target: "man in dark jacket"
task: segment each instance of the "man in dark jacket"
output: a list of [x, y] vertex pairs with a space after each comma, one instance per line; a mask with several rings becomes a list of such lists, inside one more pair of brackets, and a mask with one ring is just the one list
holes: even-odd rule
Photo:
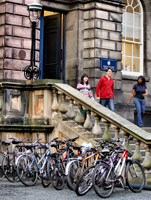
[[97, 99], [100, 100], [100, 104], [101, 104], [106, 107], [107, 105], [110, 110], [114, 111], [114, 82], [112, 78], [111, 77], [112, 73], [112, 69], [110, 68], [109, 67], [106, 71], [106, 75], [101, 78], [100, 79], [97, 85], [96, 90]]

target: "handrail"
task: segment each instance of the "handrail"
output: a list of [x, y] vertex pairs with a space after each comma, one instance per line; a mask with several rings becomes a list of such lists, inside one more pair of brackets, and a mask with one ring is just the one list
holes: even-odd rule
[[58, 83], [54, 83], [56, 84], [52, 84], [52, 88], [55, 88], [66, 95], [67, 96], [72, 99], [76, 102], [79, 103], [87, 109], [98, 115], [108, 121], [122, 130], [126, 132], [145, 144], [150, 145], [151, 145], [151, 134], [140, 128], [131, 122], [120, 116], [114, 112], [111, 111], [105, 107], [101, 105], [97, 102], [83, 95], [77, 90], [70, 86], [66, 84]]

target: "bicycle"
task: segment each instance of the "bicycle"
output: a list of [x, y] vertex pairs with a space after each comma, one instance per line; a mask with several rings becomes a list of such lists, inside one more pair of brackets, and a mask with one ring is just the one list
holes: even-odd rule
[[[125, 189], [129, 188], [131, 191], [136, 192], [141, 192], [144, 186], [145, 182], [145, 174], [142, 166], [138, 161], [134, 161], [132, 158], [132, 153], [125, 148], [124, 149], [125, 139], [119, 139], [114, 141], [110, 141], [113, 145], [114, 146], [112, 150], [108, 161], [103, 161], [98, 165], [96, 167], [93, 172], [92, 179], [93, 187], [95, 191], [100, 197], [105, 198], [109, 197], [112, 193], [115, 185], [115, 183], [120, 183], [123, 188]], [[123, 141], [122, 145], [121, 146], [115, 143], [117, 142], [121, 142]], [[122, 173], [124, 173], [124, 177], [123, 178]], [[125, 169], [125, 174], [124, 172]], [[125, 179], [125, 184], [124, 182]]]
[[[22, 146], [19, 145], [22, 143], [26, 143], [24, 142], [30, 139], [26, 138], [26, 139], [20, 141], [18, 138], [14, 137], [12, 138], [8, 138], [13, 140], [10, 142], [6, 141], [2, 141], [2, 145], [6, 146], [6, 153], [5, 151], [3, 156], [2, 163], [2, 171], [5, 177], [8, 181], [13, 182], [19, 181], [16, 171], [16, 165], [15, 163], [18, 157], [22, 154], [23, 150]], [[9, 147], [11, 144], [15, 144], [15, 148], [14, 146], [13, 151], [12, 154], [9, 150]]]
[[[56, 138], [53, 139], [48, 142], [50, 143], [42, 144], [38, 142], [42, 139], [39, 139], [32, 143], [27, 145], [25, 145], [25, 148], [30, 151], [20, 156], [16, 164], [17, 164], [17, 174], [19, 178], [20, 181], [26, 186], [32, 186], [36, 184], [38, 178], [38, 174], [40, 176], [42, 180], [48, 175], [47, 170], [47, 162], [49, 161], [49, 157], [51, 154], [49, 147], [49, 144], [54, 141], [58, 139]], [[39, 159], [37, 156], [37, 149], [40, 148], [45, 148], [46, 150], [43, 155]]]

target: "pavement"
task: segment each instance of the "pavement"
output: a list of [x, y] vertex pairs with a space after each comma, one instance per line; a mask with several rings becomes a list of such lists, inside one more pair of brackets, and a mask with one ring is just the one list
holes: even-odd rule
[[[90, 190], [86, 195], [82, 196], [81, 197], [77, 196], [75, 192], [68, 189], [66, 185], [64, 189], [60, 191], [58, 191], [50, 185], [48, 188], [43, 188], [40, 181], [38, 181], [38, 182], [35, 186], [29, 187], [24, 186], [21, 182], [15, 183], [11, 183], [9, 182], [5, 179], [0, 178], [0, 200], [96, 200], [101, 199], [101, 198], [97, 196], [93, 189]], [[147, 190], [144, 190], [140, 193], [133, 193], [129, 190], [124, 190], [121, 188], [115, 188], [114, 192], [109, 199], [112, 200], [147, 200], [151, 199], [151, 191]]]

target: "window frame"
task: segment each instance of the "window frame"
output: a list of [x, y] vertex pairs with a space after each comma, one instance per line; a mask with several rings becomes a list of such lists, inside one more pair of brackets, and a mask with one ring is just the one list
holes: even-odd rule
[[[126, 75], [135, 76], [143, 75], [144, 63], [144, 40], [143, 23], [144, 19], [143, 14], [143, 8], [142, 4], [140, 0], [137, 0], [140, 6], [141, 11], [140, 13], [141, 17], [140, 22], [140, 32], [141, 30], [140, 34], [141, 34], [140, 39], [141, 41], [139, 42], [135, 42], [134, 39], [133, 40], [134, 41], [126, 40], [126, 34], [124, 40], [122, 35], [122, 47], [124, 44], [124, 55], [123, 55], [122, 56], [122, 64], [123, 62], [123, 56], [124, 58], [124, 64], [125, 62], [125, 58], [127, 57], [131, 57], [132, 59], [132, 68], [133, 66], [133, 59], [135, 58], [133, 54], [134, 54], [133, 49], [133, 44], [139, 44], [140, 48], [140, 71], [138, 72], [128, 71], [124, 71], [122, 68], [122, 75]], [[132, 44], [132, 56], [125, 56], [125, 43], [129, 43]], [[133, 20], [134, 22], [134, 17], [136, 12], [134, 12], [134, 8], [135, 8], [137, 7], [132, 7], [132, 4], [133, 4], [133, 0], [132, 1], [132, 3], [126, 5], [123, 10], [123, 15], [126, 11], [126, 8], [130, 6], [131, 6], [132, 8], [133, 10]], [[123, 20], [122, 24], [123, 28], [122, 28], [122, 32], [123, 34], [123, 29], [124, 29], [125, 34], [126, 33], [126, 29], [127, 25], [123, 23], [125, 22]], [[133, 26], [129, 26], [133, 28], [133, 38], [134, 38], [134, 28], [137, 28], [134, 25]], [[129, 1], [127, 0], [127, 3], [129, 3]], [[123, 53], [122, 51], [122, 55]]]

